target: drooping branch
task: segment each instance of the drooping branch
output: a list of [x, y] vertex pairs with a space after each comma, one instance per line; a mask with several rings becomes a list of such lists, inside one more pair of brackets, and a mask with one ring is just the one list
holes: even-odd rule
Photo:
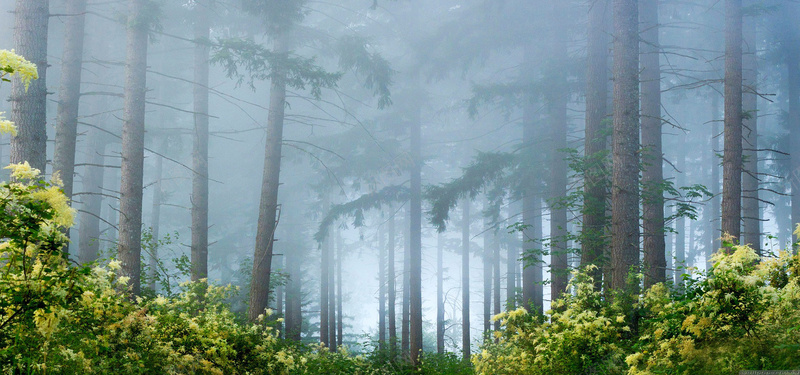
[[317, 232], [314, 236], [315, 240], [320, 243], [326, 238], [331, 224], [342, 217], [353, 217], [353, 227], [359, 227], [363, 226], [364, 220], [364, 211], [375, 209], [379, 209], [384, 205], [399, 202], [406, 202], [410, 197], [409, 189], [405, 186], [397, 185], [393, 185], [384, 188], [376, 192], [363, 195], [355, 200], [342, 204], [334, 205], [326, 215], [321, 222]]
[[468, 167], [463, 169], [463, 175], [447, 183], [435, 186], [426, 187], [425, 197], [431, 204], [431, 209], [428, 214], [431, 223], [441, 232], [446, 228], [445, 222], [449, 219], [449, 211], [456, 206], [459, 200], [466, 197], [473, 198], [485, 187], [501, 179], [518, 160], [515, 154], [507, 153], [480, 153]]

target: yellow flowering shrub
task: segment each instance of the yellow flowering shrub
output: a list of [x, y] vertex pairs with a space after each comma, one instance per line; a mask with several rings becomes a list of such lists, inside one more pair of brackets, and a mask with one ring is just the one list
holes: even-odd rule
[[23, 57], [16, 54], [14, 50], [8, 50], [0, 49], [0, 78], [4, 81], [9, 81], [9, 77], [15, 74], [18, 76], [25, 86], [26, 90], [27, 90], [31, 80], [38, 79], [39, 75], [36, 65], [30, 62]]
[[625, 313], [616, 305], [607, 303], [593, 287], [594, 283], [586, 271], [576, 272], [569, 285], [576, 293], [567, 295], [553, 303], [553, 309], [543, 318], [532, 316], [523, 308], [497, 315], [493, 319], [500, 320], [502, 328], [493, 335], [497, 342], [487, 341], [480, 352], [471, 359], [478, 374], [581, 374], [586, 373], [609, 374], [623, 374], [626, 369], [624, 362], [626, 351], [625, 343], [630, 334]]
[[798, 269], [799, 257], [783, 251], [777, 258], [759, 260], [757, 254], [748, 246], [731, 246], [731, 254], [720, 252], [712, 257], [713, 268], [704, 280], [691, 282], [683, 294], [672, 292], [663, 285], [656, 285], [648, 291], [643, 301], [642, 333], [635, 351], [626, 358], [630, 374], [736, 374], [741, 370], [779, 370], [800, 369], [800, 329], [800, 295]]

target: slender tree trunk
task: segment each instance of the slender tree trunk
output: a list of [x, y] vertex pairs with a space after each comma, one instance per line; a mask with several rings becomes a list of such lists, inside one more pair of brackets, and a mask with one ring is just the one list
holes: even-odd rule
[[738, 242], [741, 234], [742, 154], [742, 11], [742, 0], [725, 0], [726, 27], [725, 56], [725, 121], [724, 134], [723, 173], [722, 221], [721, 226], [722, 232], [733, 237], [734, 241]]
[[17, 0], [15, 8], [14, 41], [15, 52], [37, 66], [39, 78], [30, 82], [28, 89], [18, 78], [13, 80], [10, 99], [12, 108], [11, 119], [18, 128], [17, 136], [11, 137], [11, 151], [10, 155], [11, 163], [20, 163], [27, 161], [34, 168], [39, 169], [44, 175], [46, 167], [46, 123], [47, 119], [46, 108], [46, 100], [47, 90], [46, 86], [48, 25], [49, 11], [49, 0]]
[[336, 315], [337, 300], [335, 276], [336, 252], [338, 243], [336, 241], [338, 234], [338, 228], [335, 227], [333, 231], [333, 235], [330, 240], [328, 268], [328, 310], [328, 315], [329, 321], [328, 325], [329, 331], [329, 348], [332, 352], [336, 351], [338, 342], [337, 335], [337, 322]]
[[[276, 318], [284, 318], [284, 324], [286, 315], [284, 308], [284, 285], [280, 285], [276, 287], [276, 293], [275, 302]], [[277, 322], [277, 327], [279, 331], [279, 335], [285, 339], [285, 331], [282, 326], [282, 322]], [[285, 270], [284, 259], [285, 261], [285, 256], [278, 261], [277, 266], [281, 269]]]
[[[160, 218], [160, 211], [163, 200], [163, 188], [162, 184], [163, 168], [163, 157], [159, 155], [156, 158], [156, 164], [155, 173], [156, 181], [154, 186], [152, 203], [151, 218], [151, 228], [152, 240], [149, 257], [149, 273], [148, 278], [149, 283], [148, 288], [155, 292], [157, 287], [156, 283], [156, 279], [159, 256]], [[159, 149], [159, 153], [164, 153], [168, 147], [166, 137]]]
[[146, 0], [129, 0], [127, 40], [127, 53], [125, 73], [125, 84], [122, 141], [121, 187], [118, 250], [122, 265], [121, 274], [130, 277], [131, 294], [139, 296], [141, 285], [141, 239], [142, 217], [143, 171], [144, 148], [146, 75], [148, 38], [150, 20], [146, 18]]
[[285, 325], [285, 338], [300, 342], [302, 329], [302, 281], [303, 277], [300, 263], [303, 258], [302, 248], [298, 247], [285, 255], [287, 267], [290, 275], [286, 288], [286, 304], [287, 311]]
[[391, 215], [388, 222], [388, 237], [387, 246], [388, 258], [387, 262], [388, 288], [388, 310], [390, 355], [394, 358], [397, 351], [396, 344], [397, 346], [396, 291], [396, 287], [395, 252], [395, 246], [396, 242], [395, 233], [395, 213], [390, 206]]
[[758, 184], [758, 110], [757, 102], [758, 74], [756, 21], [755, 17], [748, 17], [743, 20], [744, 49], [743, 64], [743, 110], [745, 114], [743, 123], [744, 139], [743, 147], [744, 161], [744, 172], [742, 176], [742, 206], [743, 228], [742, 239], [744, 244], [749, 244], [757, 253], [761, 255], [760, 224], [760, 218]]
[[[535, 234], [536, 230], [541, 230], [541, 209], [539, 201], [540, 197], [535, 190], [536, 184], [536, 174], [532, 171], [525, 176], [525, 191], [523, 197], [523, 223], [526, 227], [523, 231], [523, 262], [522, 285], [522, 306], [532, 313], [539, 314], [543, 313], [543, 294], [541, 256], [541, 252], [537, 250], [531, 251], [531, 249], [537, 246], [535, 241], [539, 241], [541, 237]], [[523, 108], [523, 142], [524, 151], [531, 165], [535, 165], [536, 152], [535, 148], [537, 119], [533, 93], [526, 93]], [[533, 51], [531, 46], [526, 46], [524, 51], [523, 72], [527, 79], [534, 79], [533, 66]]]
[[[254, 255], [252, 279], [248, 317], [251, 322], [255, 322], [264, 311], [268, 302], [275, 230], [279, 220], [278, 199], [278, 192], [280, 179], [281, 153], [286, 97], [286, 88], [285, 73], [278, 69], [273, 71], [273, 79], [271, 84], [269, 112], [267, 128], [267, 138], [258, 223]], [[285, 35], [276, 36], [275, 48], [276, 52], [282, 54], [287, 53], [287, 47], [284, 40]]]
[[[329, 306], [332, 301], [329, 300], [330, 296], [329, 289], [331, 287], [329, 283], [329, 266], [331, 254], [331, 245], [332, 241], [329, 235], [323, 241], [320, 247], [321, 255], [320, 262], [320, 343], [324, 345], [331, 346], [331, 340], [329, 327], [330, 321], [330, 311]], [[324, 193], [323, 202], [323, 212], [329, 211], [330, 204], [328, 194]]]
[[612, 218], [612, 274], [611, 287], [618, 290], [626, 289], [629, 271], [639, 263], [639, 82], [639, 67], [638, 0], [614, 0], [614, 27], [615, 31], [614, 52], [614, 118], [613, 141]]
[[87, 194], [81, 198], [82, 204], [79, 216], [80, 225], [79, 238], [79, 259], [82, 264], [96, 261], [99, 257], [100, 247], [100, 221], [103, 198], [101, 194], [104, 176], [105, 150], [107, 142], [106, 135], [99, 131], [93, 131], [91, 138], [89, 165], [84, 167], [83, 184], [82, 191]]
[[386, 289], [387, 291], [386, 284], [387, 280], [386, 273], [386, 264], [387, 250], [386, 245], [384, 242], [384, 236], [383, 227], [378, 227], [379, 269], [378, 271], [379, 275], [379, 324], [378, 341], [380, 350], [384, 350], [386, 341]]
[[[569, 92], [566, 72], [564, 68], [568, 61], [567, 50], [567, 43], [564, 39], [566, 32], [564, 26], [553, 26], [553, 31], [551, 48], [553, 53], [551, 73], [555, 85], [550, 89], [549, 110], [551, 133], [549, 209], [550, 209], [551, 301], [557, 300], [566, 289], [568, 281], [567, 220], [567, 209], [562, 203], [567, 194], [567, 175], [568, 165], [562, 150], [567, 149], [567, 107], [569, 99]], [[566, 21], [563, 17], [563, 2], [553, 1], [551, 5], [552, 18], [558, 24], [565, 25]]]
[[595, 288], [599, 290], [602, 282], [603, 252], [606, 247], [605, 225], [606, 227], [607, 174], [604, 167], [607, 148], [607, 131], [603, 122], [608, 116], [608, 49], [609, 41], [606, 30], [608, 29], [608, 0], [597, 0], [590, 3], [589, 15], [588, 40], [586, 106], [584, 151], [587, 164], [584, 179], [583, 227], [581, 237], [581, 266], [596, 265], [597, 269], [591, 273], [595, 283]]
[[492, 308], [492, 262], [493, 253], [492, 255], [491, 236], [492, 232], [491, 225], [488, 218], [484, 218], [483, 247], [482, 261], [483, 271], [483, 331], [484, 335], [492, 329], [490, 320]]
[[[492, 245], [493, 255], [492, 259], [493, 261], [493, 315], [500, 314], [502, 310], [501, 303], [501, 261], [499, 236], [496, 231], [493, 231]], [[500, 321], [496, 320], [494, 324], [494, 330], [500, 330]]]
[[343, 239], [337, 230], [337, 248], [336, 271], [336, 292], [337, 298], [336, 306], [337, 314], [336, 312], [337, 322], [337, 346], [343, 346], [343, 304], [342, 281], [343, 244]]
[[421, 289], [422, 277], [422, 252], [421, 235], [422, 217], [421, 200], [422, 196], [421, 189], [421, 171], [423, 163], [421, 147], [421, 109], [422, 103], [418, 102], [410, 128], [410, 149], [413, 162], [410, 173], [410, 272], [410, 344], [411, 364], [418, 365], [423, 348], [422, 293]]
[[404, 227], [404, 251], [403, 286], [403, 300], [401, 326], [401, 348], [404, 356], [408, 356], [410, 349], [410, 270], [411, 266], [410, 251], [410, 209], [405, 210]]
[[719, 108], [719, 95], [713, 91], [711, 104], [712, 118], [712, 124], [710, 141], [712, 146], [711, 155], [712, 162], [711, 165], [711, 180], [710, 189], [713, 196], [711, 203], [711, 211], [709, 217], [709, 222], [711, 234], [711, 246], [706, 253], [706, 269], [710, 269], [710, 265], [711, 255], [721, 248], [720, 241], [721, 234], [720, 227], [721, 203], [720, 174], [720, 162], [716, 154], [721, 151], [720, 142], [720, 124], [718, 120], [720, 111]]
[[[683, 288], [683, 280], [682, 275], [685, 271], [686, 266], [685, 261], [686, 247], [685, 243], [686, 239], [686, 221], [685, 217], [681, 216], [675, 220], [675, 228], [676, 236], [674, 266], [673, 278], [674, 284], [677, 288]], [[676, 179], [676, 183], [679, 188], [686, 185], [686, 153], [682, 152], [678, 152], [676, 166], [679, 173]], [[681, 136], [681, 143], [686, 144], [687, 136]]]
[[666, 272], [664, 219], [663, 176], [662, 161], [663, 155], [662, 144], [661, 83], [659, 29], [659, 0], [641, 0], [640, 24], [642, 37], [640, 44], [641, 60], [641, 132], [642, 154], [644, 169], [642, 176], [643, 243], [645, 276], [643, 285], [646, 289], [655, 284], [666, 281]]
[[77, 124], [81, 84], [81, 78], [84, 43], [86, 0], [67, 0], [65, 4], [65, 12], [70, 15], [65, 19], [64, 40], [62, 59], [62, 69], [60, 82], [53, 170], [59, 173], [64, 184], [63, 190], [68, 199], [72, 199], [77, 131]]
[[470, 230], [470, 224], [471, 220], [470, 213], [470, 202], [467, 198], [462, 201], [463, 212], [462, 221], [462, 268], [461, 272], [462, 296], [462, 352], [464, 361], [469, 361], [470, 357], [470, 299]]
[[[788, 127], [790, 130], [790, 137], [791, 171], [788, 177], [791, 182], [791, 224], [788, 230], [791, 233], [797, 223], [800, 223], [800, 151], [795, 151], [800, 149], [800, 36], [796, 31], [785, 43], [786, 52], [785, 56], [787, 68], [788, 98]], [[787, 12], [788, 21], [786, 24], [793, 25], [797, 21], [791, 17], [792, 12]], [[788, 242], [794, 242], [790, 234]]]
[[195, 41], [194, 52], [194, 83], [193, 87], [194, 115], [194, 123], [192, 165], [194, 172], [192, 176], [191, 247], [192, 280], [196, 281], [208, 277], [208, 173], [209, 93], [208, 89], [209, 81], [209, 48], [205, 42], [209, 40], [210, 32], [209, 10], [210, 0], [196, 0], [194, 8], [195, 14], [194, 37]]
[[439, 232], [437, 236], [437, 323], [436, 327], [437, 337], [437, 354], [444, 354], [445, 348], [444, 344], [445, 332], [445, 323], [444, 319], [445, 313], [443, 282], [444, 277], [443, 274], [444, 270], [443, 263], [444, 237], [443, 233]]
[[[517, 276], [517, 260], [519, 256], [519, 247], [512, 244], [509, 244], [507, 251], [506, 278], [506, 309], [509, 311], [516, 309]], [[518, 239], [518, 236], [515, 232], [509, 235], [511, 235]], [[521, 204], [519, 204], [520, 211], [521, 211]]]

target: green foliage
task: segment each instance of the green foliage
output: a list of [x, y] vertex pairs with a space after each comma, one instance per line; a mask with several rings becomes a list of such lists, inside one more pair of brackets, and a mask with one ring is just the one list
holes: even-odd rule
[[[315, 59], [301, 57], [287, 53], [274, 52], [251, 40], [239, 38], [219, 39], [214, 46], [214, 50], [211, 62], [222, 66], [228, 77], [237, 79], [237, 84], [241, 85], [246, 79], [250, 88], [255, 89], [254, 82], [268, 80], [283, 82], [290, 87], [302, 90], [308, 89], [315, 98], [320, 98], [322, 89], [335, 87], [341, 76], [341, 73], [329, 73], [317, 65]], [[239, 71], [240, 67], [244, 69], [245, 73]]]
[[247, 12], [256, 16], [262, 17], [269, 32], [273, 34], [284, 32], [303, 19], [305, 15], [303, 8], [306, 2], [305, 0], [240, 0], [243, 9]]
[[316, 242], [322, 242], [327, 237], [330, 226], [337, 220], [343, 217], [353, 217], [353, 225], [360, 228], [364, 223], [364, 211], [375, 209], [379, 209], [384, 205], [400, 202], [404, 202], [408, 200], [410, 195], [408, 188], [404, 186], [396, 185], [392, 185], [384, 188], [377, 192], [367, 194], [363, 195], [355, 200], [347, 203], [334, 205], [322, 220], [318, 229], [314, 236]]
[[339, 64], [341, 69], [353, 69], [357, 74], [365, 76], [364, 86], [368, 89], [372, 89], [375, 96], [379, 97], [378, 107], [382, 109], [392, 104], [390, 88], [394, 73], [389, 62], [379, 54], [375, 52], [370, 52], [368, 48], [369, 42], [365, 38], [354, 36], [349, 36], [339, 39], [339, 45], [340, 59]]
[[484, 188], [497, 181], [506, 174], [507, 170], [515, 165], [517, 158], [514, 154], [506, 153], [479, 153], [469, 167], [464, 168], [461, 176], [447, 183], [436, 186], [426, 186], [425, 197], [431, 204], [431, 209], [428, 214], [431, 222], [440, 232], [445, 230], [450, 210], [456, 206], [459, 200], [468, 197], [472, 199]]
[[[486, 341], [481, 352], [472, 359], [478, 374], [716, 374], [736, 374], [743, 370], [785, 370], [800, 369], [800, 256], [784, 252], [776, 258], [760, 259], [750, 247], [729, 245], [728, 251], [714, 254], [712, 271], [698, 279], [688, 279], [685, 288], [670, 290], [668, 285], [658, 284], [640, 295], [614, 294], [612, 299], [596, 290], [591, 275], [594, 265], [575, 273], [570, 283], [571, 292], [553, 304], [553, 309], [542, 319], [531, 316], [523, 309], [502, 313], [494, 319], [501, 319], [502, 329], [494, 333], [495, 341]], [[633, 305], [633, 310], [621, 308]]]

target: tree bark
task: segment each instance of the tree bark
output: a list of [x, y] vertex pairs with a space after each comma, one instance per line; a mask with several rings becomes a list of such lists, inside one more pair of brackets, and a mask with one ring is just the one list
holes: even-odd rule
[[[331, 302], [329, 290], [331, 287], [329, 283], [329, 277], [330, 268], [329, 266], [331, 254], [331, 239], [329, 235], [323, 241], [320, 247], [321, 256], [320, 271], [320, 343], [327, 346], [331, 346], [331, 340], [329, 324], [330, 324], [330, 310], [329, 306]], [[328, 212], [330, 206], [328, 194], [324, 193], [323, 202], [323, 212]]]
[[391, 215], [388, 222], [388, 229], [387, 254], [388, 258], [387, 262], [388, 288], [388, 300], [389, 340], [390, 356], [394, 358], [397, 351], [397, 344], [396, 293], [396, 289], [395, 250], [396, 239], [395, 236], [395, 218], [396, 214], [390, 206]]
[[612, 242], [611, 251], [612, 273], [611, 288], [619, 290], [627, 289], [628, 272], [639, 264], [639, 74], [638, 0], [614, 0], [614, 117], [613, 140], [612, 219]]
[[706, 270], [710, 269], [712, 255], [721, 248], [720, 241], [721, 234], [720, 227], [721, 204], [720, 173], [720, 165], [717, 154], [721, 149], [720, 144], [720, 124], [718, 118], [720, 112], [719, 107], [719, 96], [716, 92], [712, 92], [711, 113], [712, 111], [712, 124], [710, 141], [711, 145], [711, 179], [710, 190], [713, 195], [711, 202], [711, 208], [709, 224], [711, 233], [711, 241], [709, 251], [706, 252]]
[[748, 17], [743, 20], [743, 36], [744, 40], [743, 47], [743, 113], [746, 114], [743, 121], [744, 141], [743, 145], [744, 169], [742, 176], [742, 209], [743, 225], [742, 240], [744, 244], [749, 244], [757, 253], [761, 254], [760, 226], [761, 222], [760, 217], [758, 183], [758, 107], [757, 102], [758, 74], [756, 18]]
[[191, 245], [191, 257], [192, 271], [191, 280], [196, 281], [208, 277], [208, 166], [209, 124], [209, 49], [206, 43], [209, 39], [210, 33], [209, 8], [212, 4], [207, 0], [196, 0], [194, 7], [195, 16], [194, 33], [195, 44], [194, 49], [194, 81], [193, 90], [194, 122], [192, 164], [193, 172], [192, 176]]
[[[522, 220], [525, 228], [522, 233], [523, 239], [522, 306], [534, 314], [543, 314], [542, 258], [541, 253], [538, 249], [530, 250], [538, 246], [535, 241], [540, 241], [541, 235], [536, 235], [536, 231], [541, 231], [541, 214], [540, 197], [536, 191], [538, 184], [535, 178], [535, 172], [527, 172], [524, 185], [526, 190], [522, 198], [523, 204]], [[523, 108], [523, 149], [530, 163], [534, 163], [536, 153], [535, 148], [537, 119], [533, 93], [526, 93]], [[530, 46], [526, 46], [524, 51], [523, 72], [527, 79], [533, 79], [533, 58], [534, 52]]]
[[723, 175], [722, 217], [721, 228], [723, 233], [732, 236], [733, 240], [738, 243], [741, 235], [742, 157], [742, 11], [742, 0], [725, 0], [726, 29], [725, 48], [725, 110], [724, 133]]
[[437, 236], [437, 319], [436, 323], [437, 341], [437, 354], [444, 354], [445, 350], [444, 340], [445, 336], [445, 323], [444, 319], [445, 313], [443, 282], [444, 278], [443, 274], [444, 270], [443, 263], [444, 237], [443, 233], [439, 232]]
[[608, 195], [604, 163], [607, 146], [607, 131], [604, 121], [608, 116], [608, 44], [608, 0], [597, 0], [590, 3], [588, 28], [586, 108], [584, 150], [586, 165], [584, 176], [584, 191], [583, 224], [581, 239], [581, 266], [596, 265], [597, 269], [590, 273], [595, 283], [595, 288], [599, 290], [602, 282], [603, 252], [606, 246], [605, 226], [607, 222], [606, 215], [606, 202]]
[[337, 245], [336, 240], [338, 236], [338, 228], [334, 225], [333, 234], [330, 240], [328, 267], [328, 281], [327, 285], [328, 293], [328, 315], [329, 321], [328, 325], [329, 331], [329, 348], [331, 352], [335, 352], [338, 344], [337, 335], [336, 303], [337, 299], [335, 274], [336, 254]]
[[[800, 222], [800, 151], [795, 151], [800, 149], [800, 35], [793, 33], [789, 40], [784, 41], [786, 52], [785, 57], [787, 66], [788, 100], [788, 127], [790, 130], [790, 139], [791, 171], [788, 177], [791, 182], [791, 224], [787, 231], [790, 233], [794, 230], [794, 226]], [[797, 14], [787, 10], [786, 15], [789, 19], [786, 24], [792, 25], [797, 21], [789, 14]], [[788, 242], [795, 242], [790, 234]]]
[[387, 249], [384, 240], [384, 235], [383, 228], [381, 225], [378, 229], [379, 270], [379, 306], [378, 310], [379, 314], [378, 342], [380, 350], [384, 350], [386, 342], [386, 293], [387, 289], [386, 285], [387, 281], [386, 272], [386, 267]]
[[17, 0], [15, 8], [14, 41], [15, 52], [37, 66], [39, 78], [30, 82], [28, 89], [18, 78], [13, 79], [12, 88], [10, 99], [12, 108], [11, 113], [11, 120], [17, 127], [17, 135], [11, 138], [11, 150], [10, 157], [11, 163], [20, 163], [27, 161], [34, 168], [39, 169], [44, 175], [46, 168], [46, 123], [47, 119], [46, 106], [47, 86], [46, 88], [48, 22], [49, 14], [49, 0]]
[[642, 176], [643, 245], [644, 257], [644, 286], [647, 290], [652, 285], [666, 281], [666, 274], [663, 183], [664, 183], [662, 163], [663, 153], [662, 149], [661, 82], [659, 27], [659, 0], [641, 0], [640, 24], [642, 37], [640, 44], [641, 60], [641, 135], [643, 171]]
[[462, 210], [462, 268], [461, 272], [462, 302], [462, 352], [464, 361], [469, 361], [470, 357], [470, 291], [470, 232], [470, 224], [471, 220], [470, 213], [470, 202], [467, 198], [462, 201], [463, 212]]
[[[675, 226], [676, 238], [673, 276], [673, 281], [676, 288], [683, 288], [683, 280], [682, 275], [685, 271], [686, 265], [685, 261], [686, 247], [686, 219], [683, 215], [675, 219]], [[679, 188], [686, 185], [686, 152], [678, 152], [676, 166], [678, 170], [678, 174], [676, 178], [676, 183]], [[685, 135], [681, 137], [681, 143], [686, 144], [687, 138]]]
[[410, 348], [410, 274], [411, 263], [410, 244], [410, 234], [411, 222], [410, 218], [411, 216], [410, 209], [406, 209], [404, 217], [404, 232], [403, 286], [403, 300], [401, 324], [401, 349], [405, 357], [408, 358]]
[[[567, 42], [563, 40], [566, 33], [565, 26], [554, 26], [551, 38], [552, 46], [551, 75], [554, 83], [549, 92], [548, 106], [550, 119], [551, 133], [549, 211], [550, 209], [551, 301], [558, 300], [567, 287], [569, 273], [568, 269], [567, 226], [567, 209], [562, 203], [567, 194], [567, 175], [568, 165], [562, 150], [567, 149], [567, 107], [569, 99], [569, 91], [565, 66], [568, 60], [567, 51]], [[565, 25], [566, 21], [563, 16], [563, 2], [553, 1], [551, 5], [552, 18], [558, 24]]]
[[[155, 173], [156, 181], [153, 188], [153, 194], [151, 216], [151, 228], [152, 240], [149, 257], [149, 288], [155, 292], [157, 287], [156, 283], [156, 279], [159, 256], [160, 218], [160, 211], [163, 200], [163, 188], [162, 184], [163, 168], [163, 157], [159, 155], [156, 158], [156, 164]], [[159, 148], [160, 153], [166, 152], [167, 147], [166, 137]]]
[[87, 194], [81, 198], [82, 204], [79, 216], [80, 227], [79, 234], [79, 259], [82, 265], [98, 260], [100, 248], [100, 220], [103, 198], [101, 194], [104, 176], [105, 151], [107, 143], [106, 135], [99, 131], [93, 131], [91, 138], [90, 156], [88, 165], [84, 167], [82, 191]]
[[336, 268], [336, 293], [337, 297], [336, 301], [337, 333], [337, 347], [341, 347], [343, 344], [343, 305], [342, 282], [343, 243], [343, 239], [337, 230], [337, 245]]
[[[501, 261], [499, 237], [497, 231], [493, 231], [492, 241], [493, 263], [493, 316], [501, 313], [502, 309], [501, 304]], [[500, 321], [496, 320], [494, 323], [494, 330], [500, 330]]]
[[[278, 68], [274, 69], [271, 85], [264, 167], [256, 237], [256, 244], [254, 252], [252, 279], [248, 317], [251, 322], [255, 322], [258, 316], [263, 313], [268, 304], [275, 229], [278, 221], [278, 192], [280, 180], [280, 169], [282, 140], [286, 99], [286, 88], [285, 73]], [[280, 54], [287, 54], [287, 47], [284, 39], [285, 35], [276, 36], [275, 51]]]
[[122, 138], [121, 189], [119, 227], [119, 259], [122, 263], [121, 274], [130, 277], [130, 292], [134, 295], [139, 295], [141, 287], [141, 239], [142, 217], [143, 172], [145, 120], [145, 101], [148, 36], [150, 20], [146, 19], [145, 4], [146, 0], [129, 0], [127, 40], [127, 54], [125, 72], [125, 87]]
[[421, 233], [422, 217], [421, 200], [422, 196], [421, 189], [421, 171], [423, 163], [421, 147], [421, 109], [422, 103], [417, 101], [410, 129], [410, 149], [413, 162], [411, 167], [410, 176], [410, 273], [410, 350], [412, 365], [417, 365], [423, 350], [422, 303], [421, 281], [422, 277], [422, 254]]
[[81, 78], [84, 44], [86, 0], [67, 0], [65, 4], [65, 12], [70, 15], [65, 19], [64, 40], [62, 59], [62, 69], [60, 82], [53, 168], [54, 173], [58, 172], [64, 184], [63, 191], [68, 199], [72, 199], [77, 131], [77, 124], [81, 84]]
[[491, 243], [492, 242], [491, 235], [493, 231], [488, 218], [484, 217], [482, 267], [483, 265], [483, 331], [484, 335], [492, 329], [490, 320], [492, 309], [492, 262], [493, 255]]

